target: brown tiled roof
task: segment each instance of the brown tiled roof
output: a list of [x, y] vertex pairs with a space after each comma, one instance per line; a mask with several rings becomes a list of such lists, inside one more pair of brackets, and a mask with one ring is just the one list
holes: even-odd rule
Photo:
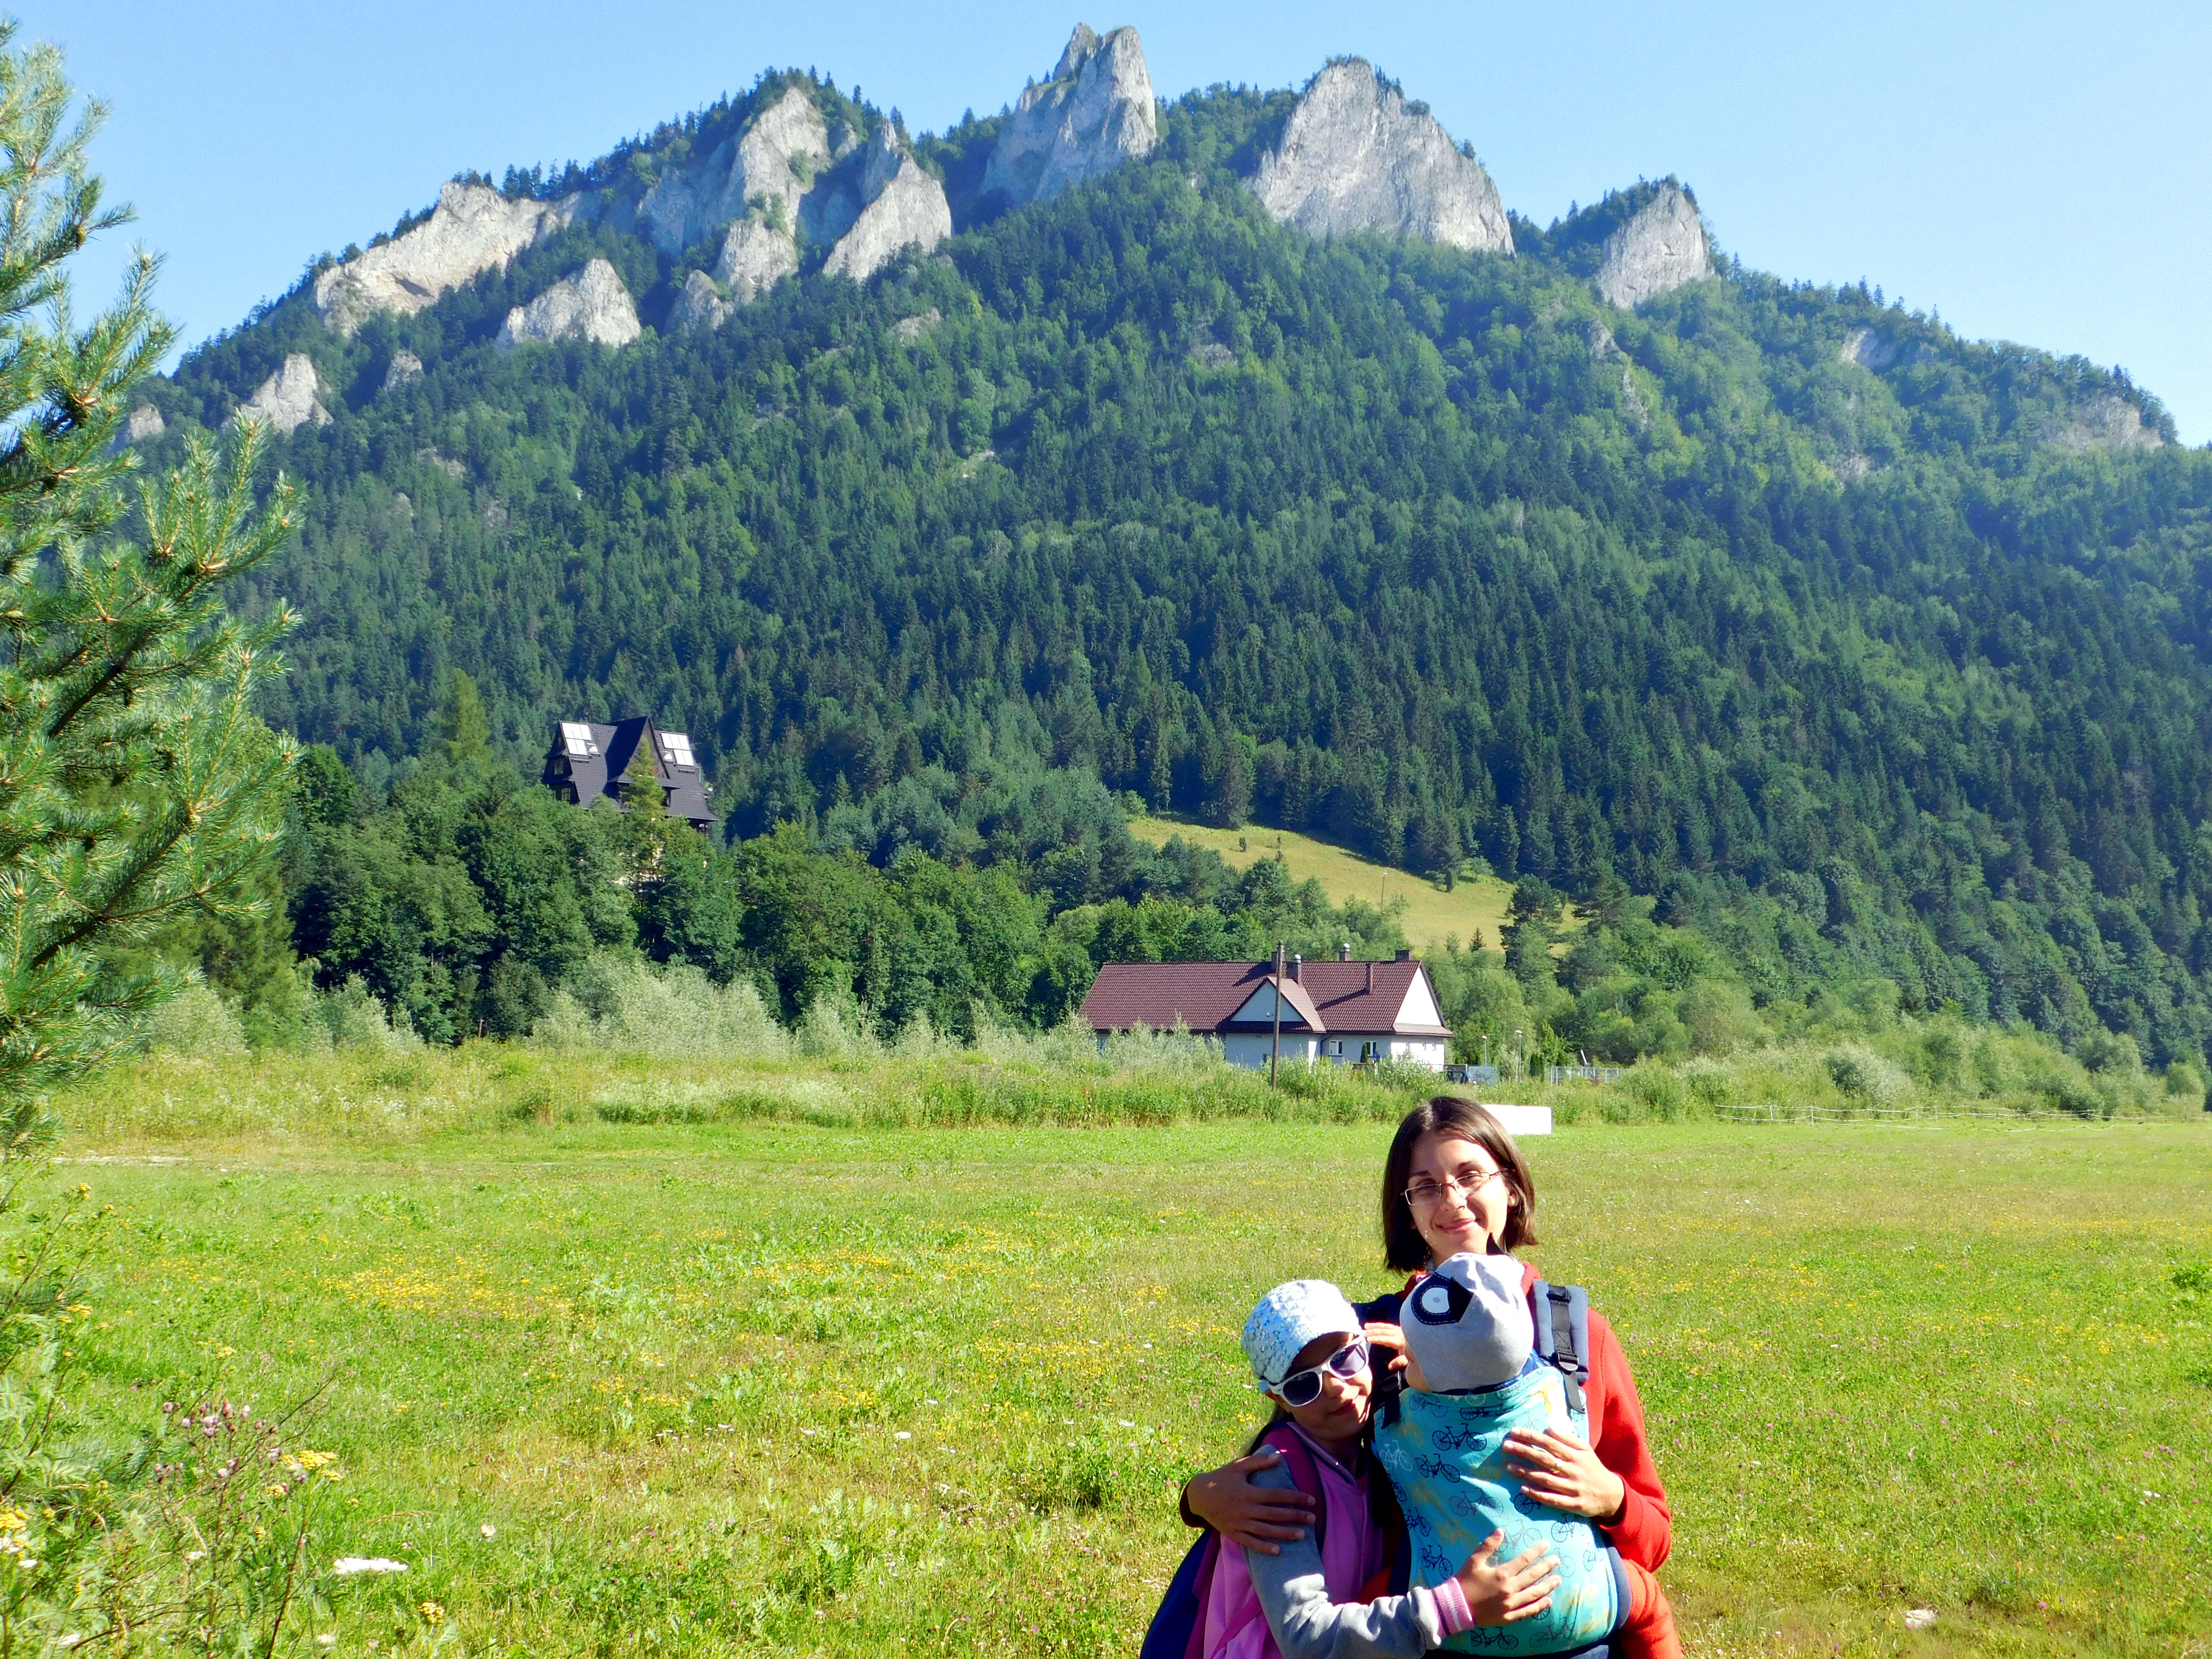
[[[1273, 976], [1273, 963], [1109, 963], [1102, 967], [1081, 1012], [1094, 1030], [1125, 1030], [1140, 1022], [1153, 1030], [1170, 1029], [1179, 1022], [1195, 1033], [1270, 1030], [1271, 1021], [1232, 1022], [1231, 1017]], [[1310, 998], [1320, 1030], [1330, 1035], [1446, 1036], [1449, 1030], [1440, 1024], [1400, 1024], [1395, 1018], [1417, 975], [1425, 974], [1421, 963], [1411, 960], [1389, 962], [1313, 961], [1304, 963], [1300, 977], [1286, 987], [1285, 1000], [1291, 1007]]]

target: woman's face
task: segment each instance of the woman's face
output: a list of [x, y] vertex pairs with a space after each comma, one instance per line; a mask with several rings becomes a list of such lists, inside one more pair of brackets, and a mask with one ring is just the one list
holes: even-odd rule
[[1408, 1191], [1438, 1188], [1433, 1198], [1408, 1201], [1413, 1218], [1436, 1263], [1462, 1253], [1489, 1254], [1498, 1248], [1510, 1209], [1510, 1188], [1488, 1151], [1452, 1130], [1438, 1130], [1422, 1135], [1415, 1144], [1408, 1178]]

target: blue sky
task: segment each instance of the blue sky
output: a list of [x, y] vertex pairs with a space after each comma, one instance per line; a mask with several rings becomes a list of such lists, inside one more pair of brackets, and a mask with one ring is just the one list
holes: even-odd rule
[[1639, 176], [1677, 173], [1693, 186], [1723, 246], [1749, 264], [1796, 279], [1871, 281], [1973, 337], [2005, 337], [2123, 367], [2172, 410], [2186, 442], [2212, 441], [2212, 331], [2203, 314], [2211, 259], [2212, 5], [1993, 3], [1494, 4], [1130, 3], [1114, 12], [922, 0], [635, 8], [557, 1], [383, 0], [376, 7], [131, 0], [18, 0], [24, 33], [64, 46], [75, 80], [115, 106], [95, 155], [112, 197], [136, 204], [139, 223], [94, 253], [93, 277], [104, 293], [132, 238], [167, 255], [161, 300], [192, 341], [235, 323], [256, 301], [283, 292], [313, 257], [387, 228], [458, 170], [595, 156], [619, 138], [746, 86], [764, 66], [817, 66], [925, 131], [1000, 106], [1054, 62], [1073, 22], [1138, 26], [1161, 95], [1215, 82], [1296, 85], [1336, 52], [1369, 56], [1478, 149], [1510, 207], [1541, 222]]

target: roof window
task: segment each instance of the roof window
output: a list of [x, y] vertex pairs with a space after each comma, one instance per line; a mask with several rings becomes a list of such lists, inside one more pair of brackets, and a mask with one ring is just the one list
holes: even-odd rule
[[598, 755], [600, 751], [592, 738], [589, 726], [586, 723], [562, 721], [560, 727], [564, 750], [570, 757], [586, 758]]
[[696, 763], [687, 735], [677, 732], [664, 732], [659, 734], [659, 741], [665, 758], [672, 764], [684, 767], [695, 767]]

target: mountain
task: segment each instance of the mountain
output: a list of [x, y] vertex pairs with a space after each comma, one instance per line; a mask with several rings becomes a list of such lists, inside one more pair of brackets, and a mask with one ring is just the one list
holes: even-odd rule
[[[299, 539], [253, 587], [307, 614], [273, 719], [337, 748], [375, 793], [422, 749], [453, 669], [482, 684], [495, 744], [526, 764], [555, 719], [642, 713], [691, 734], [734, 836], [794, 821], [820, 846], [1042, 859], [977, 825], [978, 779], [1063, 769], [1164, 809], [1316, 830], [1394, 864], [1540, 878], [1579, 894], [1622, 882], [1718, 941], [1759, 1000], [1784, 1003], [1868, 975], [1893, 981], [1907, 1006], [2032, 1023], [2073, 1042], [2109, 1026], [2159, 1060], [2203, 1051], [2211, 1034], [2212, 456], [2180, 447], [2159, 404], [2116, 371], [2016, 345], [1975, 343], [1866, 289], [1785, 283], [1716, 249], [1686, 184], [1644, 181], [1545, 227], [1509, 214], [1474, 152], [1370, 64], [1333, 61], [1301, 90], [1208, 89], [1156, 104], [1134, 30], [1078, 31], [1053, 70], [995, 114], [924, 136], [811, 75], [786, 72], [581, 167], [459, 179], [386, 238], [314, 263], [295, 288], [149, 385], [131, 431], [151, 459], [245, 409], [289, 428], [276, 447], [308, 501]], [[1067, 903], [1105, 879], [1073, 854], [1050, 877]]]

